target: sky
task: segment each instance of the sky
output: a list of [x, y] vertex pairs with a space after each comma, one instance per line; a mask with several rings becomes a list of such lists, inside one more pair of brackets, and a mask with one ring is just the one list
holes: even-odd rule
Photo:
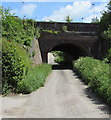
[[66, 21], [66, 16], [68, 16], [69, 15], [72, 20], [73, 18], [73, 22], [85, 22], [90, 23], [92, 20], [92, 18], [96, 18], [96, 16], [99, 20], [102, 14], [100, 13], [104, 10], [107, 10], [106, 4], [107, 5], [109, 1], [107, 0], [101, 0], [101, 3], [99, 0], [93, 1], [95, 0], [62, 0], [62, 2], [59, 0], [51, 1], [53, 0], [23, 0], [25, 1], [19, 0], [4, 0], [6, 1], [2, 1], [2, 6], [5, 8], [9, 8], [10, 6], [11, 12], [11, 13], [15, 13], [15, 16], [19, 16], [20, 18], [24, 18], [25, 15], [27, 19], [28, 18], [34, 19], [40, 21], [51, 21], [49, 20], [55, 21], [62, 22]]

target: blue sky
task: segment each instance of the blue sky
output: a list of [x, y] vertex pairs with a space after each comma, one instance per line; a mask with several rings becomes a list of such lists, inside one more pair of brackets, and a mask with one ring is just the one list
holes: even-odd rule
[[[55, 21], [65, 21], [66, 16], [68, 15], [72, 18], [74, 22], [91, 22], [92, 20], [92, 18], [96, 17], [100, 18], [101, 16], [100, 10], [101, 11], [106, 10], [106, 6], [108, 2], [107, 0], [103, 0], [103, 2], [97, 2], [89, 0], [80, 0], [68, 2], [69, 1], [61, 2], [49, 2], [51, 1], [41, 2], [40, 1], [38, 2], [34, 1], [30, 2], [27, 1], [23, 2], [9, 1], [5, 0], [5, 2], [2, 2], [2, 6], [5, 8], [9, 8], [10, 6], [11, 10], [12, 8], [11, 13], [15, 13], [15, 15], [20, 17], [23, 18], [23, 16], [26, 16], [26, 18], [32, 18], [41, 21], [41, 20], [46, 21], [52, 20]], [[95, 5], [92, 5], [93, 4]]]

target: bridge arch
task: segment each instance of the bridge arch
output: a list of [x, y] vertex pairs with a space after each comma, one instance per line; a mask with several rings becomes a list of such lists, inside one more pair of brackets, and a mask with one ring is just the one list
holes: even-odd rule
[[[99, 50], [100, 52], [99, 47], [99, 38], [96, 33], [94, 35], [93, 32], [89, 32], [85, 31], [87, 32], [83, 31], [85, 32], [65, 32], [57, 33], [57, 34], [55, 33], [41, 32], [41, 35], [39, 39], [38, 40], [39, 45], [42, 59], [42, 62], [47, 63], [48, 59], [47, 60], [47, 55], [50, 51], [55, 50], [65, 51], [69, 53], [73, 56], [73, 59], [75, 56], [75, 60], [76, 59], [81, 56], [91, 56], [95, 58], [99, 57], [98, 56]], [[65, 49], [66, 48], [68, 49]]]
[[50, 50], [53, 51], [62, 51], [67, 53], [73, 57], [73, 59], [77, 59], [82, 56], [89, 56], [89, 51], [88, 53], [87, 49], [82, 46], [76, 44], [68, 43], [63, 43], [65, 44], [60, 44], [55, 46]]
[[73, 60], [79, 59], [77, 58], [84, 56], [89, 56], [89, 53], [86, 48], [80, 45], [76, 44], [69, 43], [65, 43], [63, 44], [58, 44], [52, 47], [47, 53], [47, 61], [49, 58], [48, 57], [48, 53], [52, 51], [60, 51], [64, 52], [67, 56], [67, 58], [68, 56], [67, 61], [68, 59], [70, 64]]

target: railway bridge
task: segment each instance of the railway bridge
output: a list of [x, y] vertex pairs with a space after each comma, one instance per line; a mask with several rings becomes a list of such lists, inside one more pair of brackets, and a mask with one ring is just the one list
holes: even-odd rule
[[[40, 38], [38, 40], [41, 53], [42, 58], [42, 62], [43, 62], [47, 63], [48, 57], [48, 53], [55, 50], [58, 51], [63, 51], [71, 55], [73, 59], [77, 59], [82, 56], [91, 56], [95, 58], [100, 58], [101, 56], [101, 42], [99, 39], [99, 33], [100, 29], [98, 24], [94, 23], [71, 23], [53, 22], [37, 22], [36, 25], [42, 30]], [[68, 29], [64, 31], [63, 29], [64, 26]], [[48, 31], [52, 30], [52, 33], [48, 32]], [[57, 33], [53, 31], [58, 31]]]

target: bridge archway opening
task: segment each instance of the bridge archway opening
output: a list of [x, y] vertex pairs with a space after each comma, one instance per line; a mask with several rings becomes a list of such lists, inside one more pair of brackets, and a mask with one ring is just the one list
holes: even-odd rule
[[66, 53], [67, 53], [73, 57], [73, 60], [75, 60], [82, 56], [88, 56], [88, 51], [86, 49], [79, 45], [73, 44], [62, 44], [60, 45], [59, 45], [51, 49], [53, 50], [50, 51], [62, 51]]
[[[50, 52], [53, 51], [62, 51], [64, 54], [64, 56], [66, 60], [64, 65], [72, 65], [72, 61], [78, 59], [80, 57], [85, 56], [89, 56], [89, 54], [87, 50], [81, 46], [80, 45], [72, 44], [60, 44], [62, 45], [58, 45], [54, 47], [50, 50]], [[49, 59], [49, 54], [48, 57], [48, 62], [50, 58]]]

